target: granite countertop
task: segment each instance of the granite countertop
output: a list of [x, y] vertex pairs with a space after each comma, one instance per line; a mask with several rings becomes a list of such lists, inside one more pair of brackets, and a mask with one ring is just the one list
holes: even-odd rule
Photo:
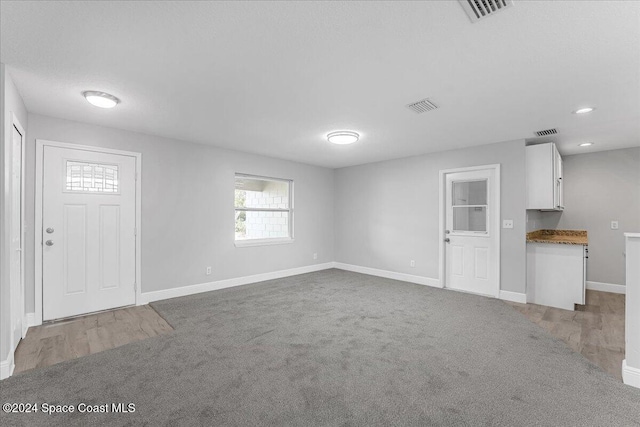
[[588, 245], [587, 231], [583, 230], [551, 230], [543, 229], [527, 233], [526, 241], [529, 243], [553, 243], [558, 244], [581, 245]]

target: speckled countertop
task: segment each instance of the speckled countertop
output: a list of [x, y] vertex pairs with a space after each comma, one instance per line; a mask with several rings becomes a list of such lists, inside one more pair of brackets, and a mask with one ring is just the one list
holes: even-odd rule
[[588, 245], [587, 231], [583, 230], [553, 230], [543, 229], [527, 233], [527, 242], [534, 243], [553, 243], [558, 244], [581, 245]]

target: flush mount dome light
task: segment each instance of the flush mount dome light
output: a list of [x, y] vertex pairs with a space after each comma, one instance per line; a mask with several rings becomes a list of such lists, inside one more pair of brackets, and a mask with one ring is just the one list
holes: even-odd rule
[[120, 101], [118, 98], [110, 94], [98, 91], [84, 91], [83, 94], [87, 101], [93, 105], [102, 108], [112, 108], [116, 106]]
[[580, 147], [586, 147], [590, 146], [594, 144], [593, 142], [587, 142], [579, 144]]
[[586, 108], [581, 108], [573, 112], [575, 114], [584, 114], [592, 112], [596, 108], [590, 107], [584, 107]]
[[359, 139], [359, 134], [355, 132], [351, 131], [335, 131], [337, 132], [332, 132], [327, 135], [327, 140], [332, 143], [342, 145], [351, 144], [357, 142]]

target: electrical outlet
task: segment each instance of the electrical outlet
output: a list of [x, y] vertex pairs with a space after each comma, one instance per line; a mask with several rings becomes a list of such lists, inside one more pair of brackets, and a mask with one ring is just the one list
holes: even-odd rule
[[503, 220], [503, 224], [502, 228], [507, 229], [513, 229], [514, 225], [513, 220]]
[[206, 269], [206, 275], [211, 275], [212, 271], [212, 267], [210, 266], [209, 265]]
[[618, 221], [611, 221], [610, 229], [611, 228], [613, 230], [617, 230], [619, 227]]
[[318, 254], [316, 253], [313, 254], [313, 259], [316, 260], [317, 260], [318, 256]]
[[410, 260], [410, 267], [415, 267], [415, 260]]

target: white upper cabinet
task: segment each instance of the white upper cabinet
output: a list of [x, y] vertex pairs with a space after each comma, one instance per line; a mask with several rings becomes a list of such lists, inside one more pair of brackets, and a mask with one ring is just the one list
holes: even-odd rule
[[551, 210], [560, 211], [564, 209], [563, 194], [563, 182], [562, 159], [554, 143], [546, 143], [526, 147], [527, 207], [527, 209], [546, 210]]

